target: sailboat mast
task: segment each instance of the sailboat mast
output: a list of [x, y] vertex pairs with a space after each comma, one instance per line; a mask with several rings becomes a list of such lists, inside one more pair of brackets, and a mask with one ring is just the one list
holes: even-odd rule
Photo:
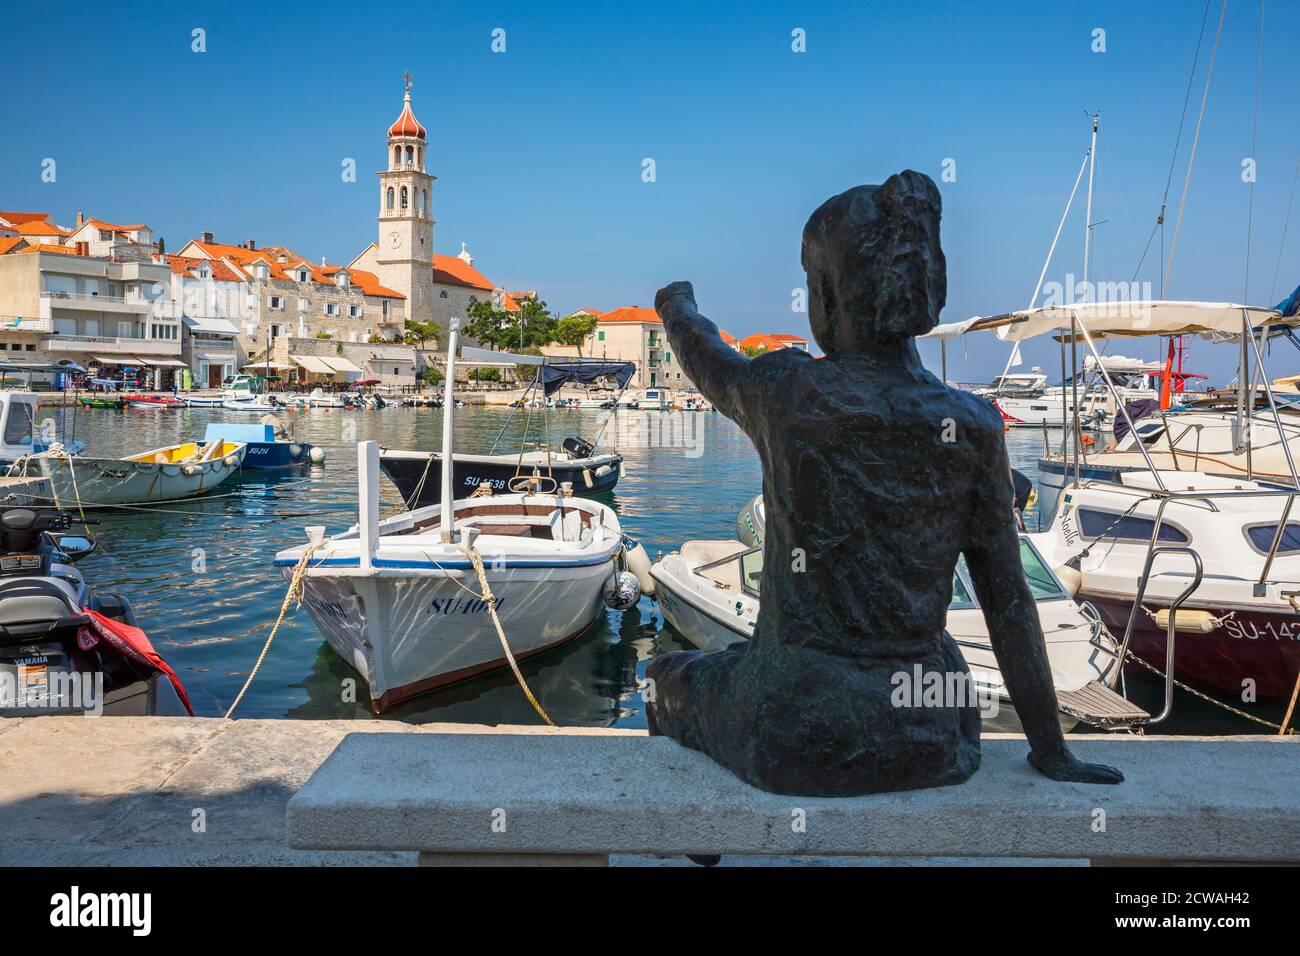
[[441, 523], [440, 540], [445, 543], [451, 543], [454, 536], [453, 446], [455, 360], [457, 355], [460, 320], [453, 317], [449, 324], [448, 346], [444, 392], [441, 476]]
[[[1088, 183], [1085, 218], [1085, 233], [1082, 282], [1085, 293], [1091, 300], [1095, 300], [1089, 283], [1090, 239], [1091, 238], [1096, 146], [1099, 121], [1099, 113], [1092, 116], [1092, 127], [1088, 161]], [[1078, 324], [1077, 319], [1072, 318], [1071, 329], [1071, 391], [1074, 414], [1074, 436], [1075, 484], [1079, 484], [1081, 479], [1080, 459], [1082, 442], [1078, 382], [1080, 372], [1077, 354]]]

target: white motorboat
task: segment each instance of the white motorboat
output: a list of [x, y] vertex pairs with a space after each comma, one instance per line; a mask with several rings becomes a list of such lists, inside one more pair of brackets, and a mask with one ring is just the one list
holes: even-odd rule
[[[374, 441], [359, 445], [361, 522], [347, 531], [326, 539], [322, 529], [308, 529], [311, 544], [279, 553], [274, 561], [291, 580], [307, 546], [313, 548], [302, 577], [306, 606], [328, 643], [369, 685], [372, 709], [379, 713], [410, 697], [507, 666], [579, 636], [601, 616], [603, 591], [610, 582], [625, 544], [616, 514], [605, 505], [565, 493], [484, 495], [452, 501], [453, 409], [451, 394], [460, 324], [454, 319], [450, 327], [440, 475], [441, 504], [378, 520], [379, 449]], [[476, 569], [482, 566], [500, 625], [499, 631]]]
[[319, 386], [306, 395], [294, 395], [286, 397], [285, 404], [289, 406], [304, 408], [341, 408], [347, 406], [344, 398], [338, 394], [324, 392]]
[[[1043, 629], [1063, 726], [1067, 731], [1081, 722], [1107, 729], [1130, 729], [1143, 723], [1149, 715], [1113, 691], [1120, 674], [1116, 643], [1094, 612], [1072, 600], [1025, 535], [1021, 537], [1021, 556]], [[678, 552], [659, 558], [650, 571], [664, 619], [691, 644], [707, 652], [723, 649], [751, 638], [759, 611], [763, 548], [738, 541], [687, 541]], [[1019, 723], [992, 650], [985, 622], [963, 563], [958, 562], [946, 627], [969, 664], [976, 691], [986, 699], [997, 703], [985, 711], [985, 731], [1018, 731]], [[742, 516], [748, 512], [751, 522], [756, 515], [751, 505]]]
[[1204, 691], [1238, 700], [1248, 686], [1257, 700], [1287, 699], [1294, 689], [1300, 669], [1300, 511], [1293, 507], [1295, 492], [1266, 487], [1260, 483], [1183, 471], [1135, 472], [1121, 474], [1118, 481], [1087, 481], [1067, 487], [1049, 531], [1030, 536], [1052, 567], [1073, 569], [1077, 598], [1094, 606], [1113, 633], [1122, 640], [1131, 627], [1130, 651], [1149, 664], [1180, 681]]
[[634, 406], [642, 410], [671, 410], [673, 406], [666, 389], [654, 387], [642, 389], [641, 395]]

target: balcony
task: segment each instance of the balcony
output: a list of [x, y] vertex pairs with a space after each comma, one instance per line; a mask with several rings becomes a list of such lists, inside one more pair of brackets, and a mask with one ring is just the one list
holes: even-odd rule
[[49, 333], [53, 331], [52, 320], [47, 317], [34, 317], [0, 316], [0, 331], [9, 332], [26, 332]]
[[49, 351], [100, 354], [108, 355], [146, 353], [150, 355], [170, 355], [179, 356], [181, 352], [181, 339], [150, 339], [135, 337], [112, 337], [56, 334], [46, 336], [42, 341], [42, 346]]
[[157, 318], [174, 318], [176, 314], [175, 304], [168, 297], [150, 300], [138, 295], [132, 295], [125, 297], [86, 293], [73, 293], [53, 291], [41, 291], [40, 296], [41, 318], [50, 319], [54, 310], [93, 311], [104, 313], [129, 314], [135, 316], [152, 315]]

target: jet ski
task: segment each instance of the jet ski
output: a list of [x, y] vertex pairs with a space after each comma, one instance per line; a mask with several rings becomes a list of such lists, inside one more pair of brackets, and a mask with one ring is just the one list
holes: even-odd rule
[[74, 563], [95, 550], [95, 540], [83, 534], [68, 534], [73, 523], [93, 524], [58, 510], [11, 508], [0, 513], [0, 716], [33, 716], [67, 714], [130, 716], [178, 716], [193, 713], [186, 691], [176, 674], [157, 652], [138, 625], [129, 601], [118, 593], [92, 591]]

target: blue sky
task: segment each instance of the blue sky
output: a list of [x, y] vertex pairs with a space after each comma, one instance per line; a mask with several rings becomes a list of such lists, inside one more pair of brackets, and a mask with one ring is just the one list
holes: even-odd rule
[[[1102, 113], [1094, 218], [1094, 278], [1128, 281], [1148, 238], [1163, 191], [1204, 6], [1201, 0], [1141, 3], [900, 3], [703, 5], [662, 0], [646, 4], [210, 5], [8, 4], [6, 46], [52, 65], [38, 81], [6, 85], [4, 147], [0, 152], [0, 208], [49, 210], [64, 224], [79, 210], [113, 221], [146, 221], [175, 249], [204, 229], [229, 242], [283, 243], [308, 256], [345, 262], [373, 238], [385, 129], [400, 109], [403, 70], [413, 72], [415, 112], [429, 129], [436, 250], [452, 254], [464, 240], [487, 277], [508, 288], [536, 288], [556, 310], [652, 304], [655, 288], [673, 279], [692, 279], [703, 310], [731, 332], [807, 331], [806, 317], [791, 311], [791, 290], [802, 284], [798, 238], [807, 215], [829, 195], [910, 166], [940, 179], [945, 158], [956, 160], [956, 182], [941, 182], [950, 293], [945, 322], [1025, 306], [1088, 141], [1088, 110]], [[1241, 300], [1244, 286], [1247, 195], [1240, 163], [1250, 152], [1260, 5], [1236, 0], [1229, 3], [1169, 297]], [[1250, 286], [1251, 301], [1273, 303], [1300, 281], [1300, 226], [1294, 223], [1275, 290], [1273, 274], [1300, 144], [1293, 52], [1300, 29], [1300, 3], [1275, 0], [1266, 9]], [[1008, 349], [986, 334], [949, 348], [952, 377], [984, 381], [1001, 367]], [[1170, 236], [1220, 2], [1214, 0], [1171, 195]], [[1082, 202], [1066, 227], [1049, 280], [1080, 272]], [[1194, 343], [1189, 364], [1222, 382], [1231, 371], [1231, 349]], [[1025, 349], [1028, 362], [1056, 368], [1056, 345], [1037, 341]], [[1277, 352], [1275, 371], [1295, 372], [1300, 355]], [[56, 183], [39, 179], [46, 156], [59, 162]], [[191, 52], [191, 30], [206, 29], [206, 53]], [[357, 183], [341, 181], [341, 162], [356, 159]], [[1138, 276], [1158, 284], [1158, 251]], [[794, 28], [806, 30], [807, 53], [791, 51]], [[1106, 52], [1091, 52], [1093, 29], [1106, 30]], [[490, 50], [495, 28], [506, 30], [506, 53]], [[1150, 357], [1157, 347], [1144, 341], [1121, 351]], [[655, 159], [656, 182], [641, 181], [646, 157]]]

